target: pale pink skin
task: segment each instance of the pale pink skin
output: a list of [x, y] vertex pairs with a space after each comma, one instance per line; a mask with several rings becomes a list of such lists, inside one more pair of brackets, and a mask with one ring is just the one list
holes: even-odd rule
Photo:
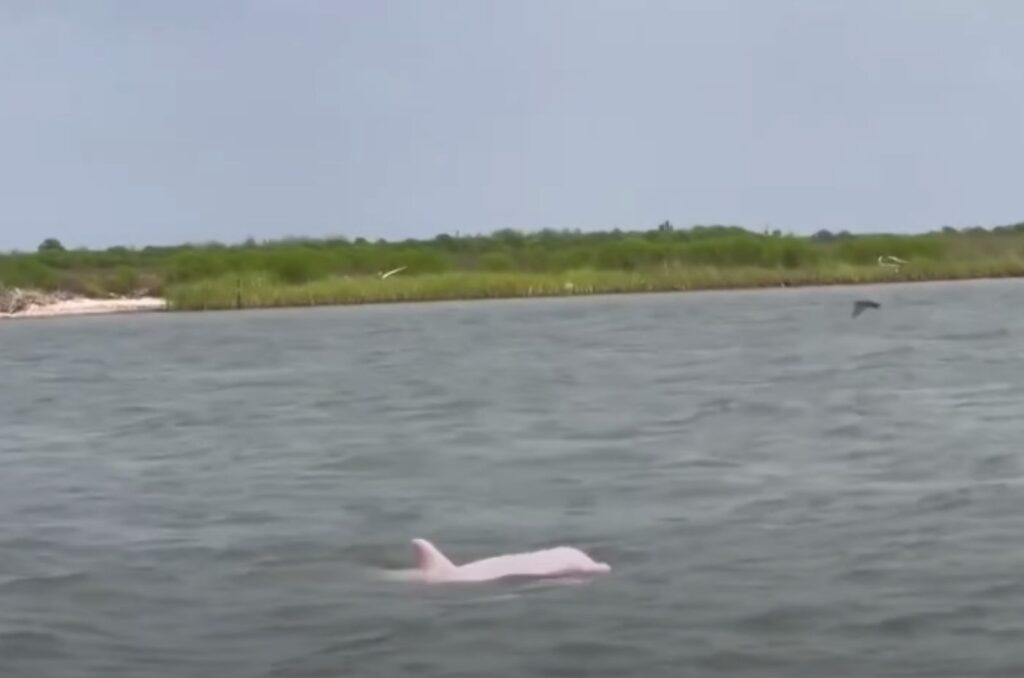
[[523, 577], [551, 577], [605, 573], [611, 569], [608, 564], [595, 561], [578, 549], [565, 546], [530, 552], [501, 555], [466, 563], [460, 566], [455, 565], [432, 544], [425, 539], [413, 539], [412, 543], [417, 553], [416, 579], [431, 583], [454, 582], [481, 582], [516, 576]]

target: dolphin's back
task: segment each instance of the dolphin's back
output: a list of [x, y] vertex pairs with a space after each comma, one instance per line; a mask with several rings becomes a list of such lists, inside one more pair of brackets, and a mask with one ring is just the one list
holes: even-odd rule
[[465, 564], [457, 568], [458, 579], [469, 580], [487, 580], [515, 576], [543, 577], [571, 573], [601, 572], [608, 571], [608, 566], [595, 562], [579, 550], [569, 547], [557, 547], [536, 551], [495, 556]]
[[430, 582], [458, 581], [465, 582], [479, 582], [514, 577], [555, 577], [563, 575], [601, 573], [610, 572], [610, 566], [593, 560], [579, 549], [563, 546], [528, 552], [499, 555], [456, 566], [428, 540], [416, 538], [412, 540], [417, 554], [417, 565], [414, 578]]

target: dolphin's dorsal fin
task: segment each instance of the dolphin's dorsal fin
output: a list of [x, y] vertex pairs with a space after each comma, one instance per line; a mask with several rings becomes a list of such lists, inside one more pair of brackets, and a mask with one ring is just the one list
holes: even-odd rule
[[426, 571], [444, 571], [456, 569], [453, 563], [431, 543], [424, 539], [417, 538], [412, 540], [413, 545], [417, 553], [417, 564], [419, 569]]

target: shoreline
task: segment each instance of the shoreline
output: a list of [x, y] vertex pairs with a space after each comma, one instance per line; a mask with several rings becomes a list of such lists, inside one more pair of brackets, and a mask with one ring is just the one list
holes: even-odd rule
[[168, 306], [166, 299], [154, 297], [97, 299], [85, 297], [72, 297], [74, 298], [48, 300], [42, 302], [35, 300], [22, 309], [14, 312], [0, 312], [0, 319], [35, 319], [90, 315], [103, 315], [167, 311]]
[[[34, 252], [0, 252], [0, 318], [11, 318], [154, 311], [194, 311], [377, 304], [690, 291], [751, 289], [1024, 277], [1024, 222], [985, 229], [977, 226], [909, 234], [877, 232], [858, 234], [820, 230], [809, 236], [757, 233], [738, 226], [700, 225], [678, 230], [666, 222], [653, 229], [597, 231], [544, 230], [533, 232], [506, 229], [489, 234], [438, 234], [434, 238], [393, 241], [340, 238], [290, 238], [239, 243], [184, 243], [160, 246], [65, 249], [57, 239], [49, 238]], [[89, 300], [62, 307], [53, 303], [75, 298]], [[102, 303], [109, 299], [142, 299], [146, 301]]]
[[1024, 267], [999, 270], [972, 270], [966, 268], [940, 273], [919, 270], [898, 273], [859, 269], [832, 276], [813, 271], [738, 271], [733, 276], [695, 271], [693, 275], [652, 276], [614, 271], [605, 272], [587, 271], [550, 276], [512, 275], [431, 275], [385, 281], [366, 279], [332, 279], [303, 284], [281, 285], [266, 279], [212, 279], [168, 291], [168, 311], [218, 311], [377, 305], [545, 298], [556, 298], [709, 291], [751, 291], [771, 289], [861, 287], [868, 285], [956, 282], [1024, 278]]
[[121, 298], [100, 299], [84, 297], [62, 298], [54, 296], [43, 302], [36, 300], [17, 312], [0, 312], [0, 320], [35, 319], [69, 317], [88, 315], [117, 315], [158, 312], [177, 313], [186, 312], [247, 311], [355, 306], [382, 306], [446, 302], [453, 303], [547, 299], [702, 292], [745, 292], [787, 289], [825, 289], [871, 287], [886, 287], [891, 285], [993, 281], [1024, 278], [1018, 274], [997, 275], [937, 276], [933, 277], [822, 281], [818, 280], [795, 280], [778, 283], [748, 284], [721, 284], [675, 288], [670, 287], [662, 288], [639, 285], [635, 288], [601, 290], [572, 288], [523, 294], [514, 292], [502, 294], [400, 298], [383, 296], [379, 298], [309, 303], [282, 303], [250, 304], [239, 307], [212, 306], [205, 308], [175, 308], [168, 299], [159, 297]]

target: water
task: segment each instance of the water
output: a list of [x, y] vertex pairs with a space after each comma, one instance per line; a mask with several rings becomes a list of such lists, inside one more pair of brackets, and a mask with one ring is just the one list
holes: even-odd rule
[[[356, 676], [1010, 676], [1024, 671], [1024, 494], [1021, 425], [1024, 419], [1023, 282], [982, 282], [870, 287], [41, 320], [0, 324], [0, 665], [5, 678], [66, 676], [229, 677]], [[380, 569], [409, 567], [416, 536], [429, 538], [457, 561], [562, 543], [578, 546], [614, 567], [610, 575], [574, 585], [507, 583], [462, 587], [426, 587], [382, 580]], [[883, 306], [851, 320], [852, 300], [868, 295]]]

